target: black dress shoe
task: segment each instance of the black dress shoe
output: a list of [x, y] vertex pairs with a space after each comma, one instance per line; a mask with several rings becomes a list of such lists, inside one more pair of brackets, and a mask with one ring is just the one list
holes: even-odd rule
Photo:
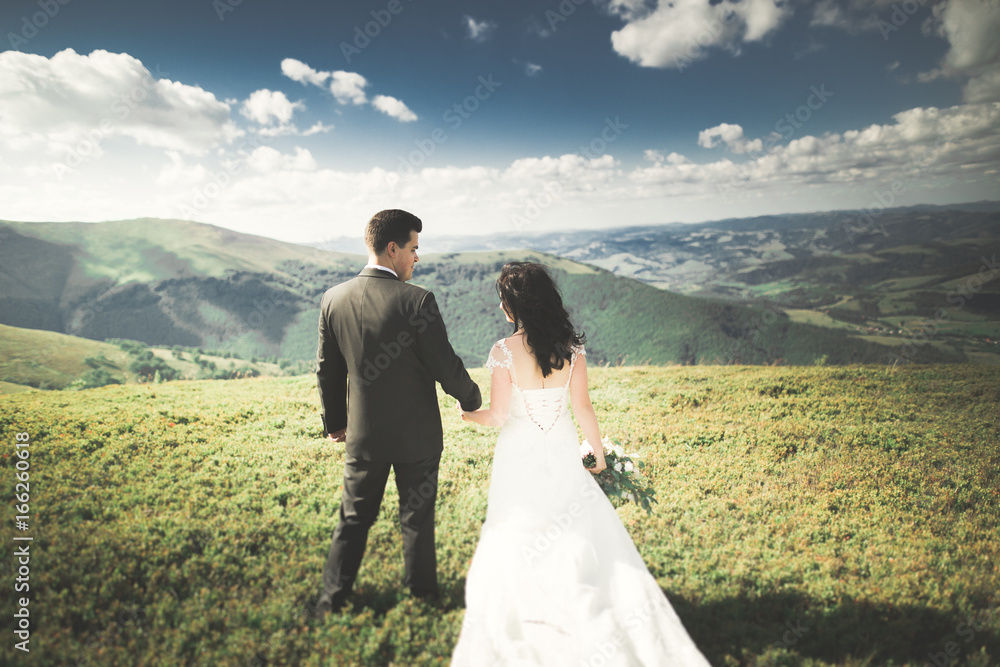
[[440, 599], [439, 590], [431, 590], [415, 589], [411, 588], [411, 595], [428, 603], [433, 603]]
[[307, 604], [307, 614], [316, 620], [322, 621], [328, 613], [341, 611], [346, 605], [346, 600], [342, 597], [334, 597], [330, 602], [320, 601], [314, 604]]

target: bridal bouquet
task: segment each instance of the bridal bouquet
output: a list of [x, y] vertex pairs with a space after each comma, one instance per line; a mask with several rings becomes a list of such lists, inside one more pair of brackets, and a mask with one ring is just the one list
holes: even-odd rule
[[[632, 460], [637, 454], [627, 454], [619, 441], [612, 441], [605, 437], [602, 442], [607, 468], [593, 477], [614, 506], [618, 507], [629, 501], [639, 504], [647, 513], [652, 514], [651, 504], [656, 503], [655, 491], [638, 470], [645, 467], [644, 462]], [[591, 468], [597, 464], [593, 448], [585, 439], [580, 448], [584, 468]]]

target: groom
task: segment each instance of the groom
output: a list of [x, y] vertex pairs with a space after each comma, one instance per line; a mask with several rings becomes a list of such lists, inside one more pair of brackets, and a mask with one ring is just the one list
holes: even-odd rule
[[405, 583], [417, 597], [437, 595], [434, 510], [439, 460], [444, 444], [435, 382], [440, 382], [445, 392], [458, 399], [464, 410], [477, 410], [481, 404], [480, 391], [449, 342], [433, 293], [409, 284], [416, 261], [421, 220], [407, 212], [395, 209], [378, 212], [366, 225], [365, 240], [369, 253], [369, 263], [357, 277], [328, 290], [321, 300], [317, 377], [325, 431], [334, 442], [346, 442], [343, 494], [336, 528], [323, 574], [323, 587], [315, 609], [317, 617], [343, 606], [352, 589], [366, 545], [368, 531], [378, 515], [390, 468], [395, 472], [404, 548]]

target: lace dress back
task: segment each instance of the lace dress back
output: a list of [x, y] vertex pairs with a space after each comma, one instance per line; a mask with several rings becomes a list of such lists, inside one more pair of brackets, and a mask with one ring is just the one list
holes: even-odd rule
[[[499, 368], [506, 370], [510, 375], [512, 390], [509, 419], [527, 419], [544, 432], [548, 432], [558, 424], [561, 419], [569, 420], [570, 400], [570, 393], [569, 389], [573, 371], [579, 355], [586, 354], [582, 346], [573, 348], [564, 384], [548, 387], [543, 386], [529, 389], [522, 388], [517, 382], [514, 356], [504, 338], [496, 343], [494, 350], [497, 354], [491, 353], [485, 365], [493, 372]], [[555, 370], [548, 379], [551, 383], [551, 378], [559, 373]], [[537, 367], [533, 359], [528, 359], [531, 363]], [[530, 355], [523, 349], [518, 352]], [[544, 385], [546, 378], [542, 378], [540, 382]], [[522, 369], [528, 364], [521, 363]]]

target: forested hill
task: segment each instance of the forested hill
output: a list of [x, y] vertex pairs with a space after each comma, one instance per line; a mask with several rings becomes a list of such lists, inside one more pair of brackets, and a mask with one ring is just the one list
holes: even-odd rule
[[[792, 322], [779, 310], [674, 294], [594, 267], [531, 251], [500, 251], [487, 253], [466, 253], [432, 256], [420, 262], [413, 281], [434, 290], [439, 299], [454, 346], [465, 359], [482, 363], [493, 341], [512, 332], [498, 308], [498, 300], [493, 286], [501, 265], [511, 259], [527, 258], [547, 264], [555, 275], [575, 325], [586, 334], [590, 362], [616, 364], [704, 364], [747, 363], [751, 364], [884, 363], [893, 359], [893, 349], [853, 337], [847, 332]], [[933, 348], [921, 349], [922, 359], [930, 361], [959, 361]]]
[[[202, 347], [249, 356], [307, 359], [314, 357], [319, 298], [328, 287], [354, 276], [364, 263], [363, 256], [326, 251], [185, 221], [145, 219], [104, 223], [0, 223], [0, 324], [55, 331], [97, 340], [132, 339], [153, 345]], [[586, 332], [591, 363], [631, 364], [706, 363], [815, 363], [888, 362], [894, 348], [853, 337], [851, 333], [794, 323], [778, 310], [674, 294], [598, 268], [529, 250], [423, 256], [412, 281], [436, 292], [455, 348], [469, 365], [481, 365], [492, 342], [510, 332], [501, 315], [493, 285], [502, 263], [514, 259], [530, 259], [550, 265], [578, 328]], [[964, 357], [928, 345], [918, 348], [914, 361], [963, 361]]]

